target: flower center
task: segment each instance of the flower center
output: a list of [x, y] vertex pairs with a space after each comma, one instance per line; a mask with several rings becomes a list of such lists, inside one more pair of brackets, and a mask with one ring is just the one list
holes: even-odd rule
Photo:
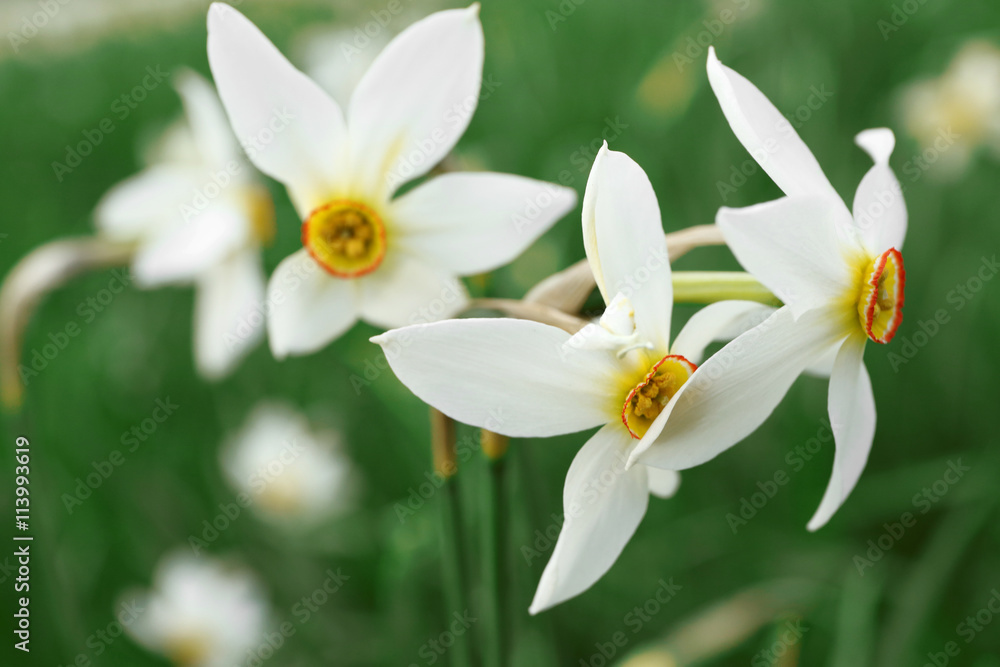
[[268, 190], [261, 186], [246, 187], [244, 204], [251, 228], [251, 236], [262, 246], [270, 246], [274, 239], [276, 231], [275, 220], [275, 213], [272, 199]]
[[191, 630], [179, 633], [167, 638], [166, 652], [173, 663], [184, 667], [198, 665], [203, 663], [209, 655], [211, 650], [211, 642], [203, 633]]
[[905, 273], [902, 256], [898, 250], [892, 248], [880, 255], [868, 265], [863, 274], [864, 278], [857, 303], [857, 310], [861, 326], [871, 340], [880, 343], [887, 343], [891, 341], [901, 323], [904, 300]]
[[681, 355], [667, 355], [653, 365], [640, 383], [631, 390], [625, 400], [622, 410], [622, 421], [633, 438], [640, 439], [644, 436], [650, 426], [670, 400], [698, 367]]
[[360, 277], [375, 270], [383, 260], [386, 248], [386, 232], [381, 219], [369, 206], [349, 200], [334, 200], [314, 210], [303, 223], [302, 241], [312, 257], [334, 276], [344, 278]]

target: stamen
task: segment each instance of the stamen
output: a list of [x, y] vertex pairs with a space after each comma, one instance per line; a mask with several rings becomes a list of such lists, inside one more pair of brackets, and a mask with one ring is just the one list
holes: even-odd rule
[[324, 205], [312, 212], [303, 224], [302, 242], [314, 259], [333, 275], [342, 278], [355, 278], [374, 271], [380, 264], [385, 254], [386, 244], [385, 228], [379, 216], [369, 206], [348, 200], [335, 200]]
[[875, 259], [866, 270], [857, 305], [858, 314], [861, 325], [870, 339], [883, 344], [891, 341], [899, 327], [903, 316], [905, 273], [902, 257], [898, 250], [892, 248]]
[[622, 409], [622, 421], [634, 439], [641, 439], [671, 399], [698, 367], [681, 355], [667, 355], [654, 364], [641, 382], [628, 393]]

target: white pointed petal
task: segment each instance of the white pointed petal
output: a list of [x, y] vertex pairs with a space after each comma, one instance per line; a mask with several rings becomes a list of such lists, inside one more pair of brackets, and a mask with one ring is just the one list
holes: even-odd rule
[[648, 178], [640, 166], [623, 153], [609, 150], [606, 144], [599, 151], [586, 186], [583, 217], [583, 233], [589, 261], [607, 305], [619, 292], [629, 298], [635, 311], [635, 325], [641, 335], [663, 349], [668, 349], [670, 337], [670, 319], [673, 302], [671, 272], [658, 203]]
[[529, 612], [536, 614], [585, 591], [610, 569], [637, 528], [648, 507], [649, 484], [645, 467], [641, 466], [625, 469], [630, 436], [620, 424], [609, 424], [592, 437], [578, 452], [567, 474], [563, 497], [565, 520], [552, 556], [543, 573]]
[[238, 253], [217, 265], [202, 278], [196, 292], [195, 315], [195, 351], [197, 367], [201, 375], [209, 379], [218, 379], [230, 373], [239, 361], [263, 339], [265, 328], [264, 300], [265, 296], [265, 280], [258, 252], [247, 251]]
[[230, 254], [248, 242], [249, 224], [241, 210], [220, 203], [194, 214], [186, 222], [178, 213], [178, 223], [159, 234], [139, 250], [133, 263], [137, 283], [146, 286], [189, 281], [210, 270]]
[[271, 350], [276, 358], [281, 359], [289, 355], [304, 355], [318, 350], [334, 340], [351, 327], [357, 319], [358, 301], [355, 281], [336, 278], [327, 273], [312, 259], [307, 250], [303, 249], [281, 261], [268, 282], [267, 298], [271, 311], [268, 317], [268, 333]]
[[383, 262], [373, 273], [356, 280], [359, 296], [360, 317], [371, 324], [386, 328], [399, 327], [416, 323], [424, 323], [452, 317], [468, 304], [467, 292], [462, 282], [446, 271], [401, 252], [388, 252]]
[[876, 419], [876, 412], [871, 382], [863, 361], [863, 353], [867, 339], [862, 336], [853, 336], [845, 341], [837, 356], [830, 379], [828, 399], [829, 417], [836, 445], [832, 474], [819, 508], [808, 524], [807, 529], [813, 532], [825, 525], [853, 490], [865, 467], [874, 438]]
[[529, 321], [508, 319], [463, 319], [416, 325], [390, 331], [371, 339], [383, 347], [390, 365], [399, 379], [420, 399], [458, 421], [513, 437], [541, 437], [574, 432], [615, 421], [614, 392], [617, 364], [613, 353], [580, 349], [565, 345], [571, 336], [561, 329]]
[[715, 218], [731, 250], [743, 267], [769, 289], [799, 316], [807, 310], [842, 297], [845, 292], [854, 288], [854, 278], [851, 271], [853, 242], [842, 234], [827, 200], [814, 197], [787, 197], [741, 209], [721, 208]]
[[102, 233], [116, 240], [131, 241], [146, 238], [181, 219], [181, 206], [190, 201], [200, 183], [201, 174], [198, 170], [166, 166], [153, 166], [112, 187], [99, 202], [95, 211], [95, 223]]
[[209, 10], [208, 57], [219, 93], [237, 138], [247, 149], [248, 156], [259, 169], [287, 186], [302, 216], [330, 195], [330, 189], [345, 177], [346, 130], [342, 111], [335, 101], [307, 76], [292, 66], [260, 30], [238, 11], [225, 4], [214, 3]]
[[469, 275], [489, 271], [512, 261], [559, 219], [576, 205], [576, 193], [573, 189], [509, 174], [469, 172], [437, 176], [394, 201], [389, 217], [399, 226], [397, 239], [401, 247], [457, 275]]
[[717, 58], [714, 48], [710, 47], [707, 68], [709, 81], [727, 120], [739, 140], [785, 194], [790, 196], [809, 195], [819, 196], [842, 203], [814, 156], [795, 131], [790, 123], [755, 85], [738, 73], [722, 64]]
[[476, 4], [468, 8], [437, 12], [411, 25], [398, 35], [376, 58], [355, 89], [348, 108], [348, 121], [352, 151], [351, 162], [355, 187], [373, 196], [390, 194], [401, 184], [426, 173], [452, 149], [467, 127], [478, 102], [480, 91], [484, 53], [483, 35]]
[[243, 153], [237, 141], [220, 100], [213, 86], [199, 74], [191, 70], [182, 69], [175, 75], [174, 84], [182, 100], [191, 131], [195, 137], [195, 141], [206, 162], [213, 170], [224, 170], [234, 161], [243, 168]]
[[815, 362], [809, 365], [804, 372], [808, 375], [815, 377], [828, 379], [831, 376], [834, 363], [842, 344], [842, 341], [828, 347]]
[[895, 144], [894, 136], [891, 130], [884, 128], [867, 130], [857, 135], [855, 142], [868, 153], [875, 163], [863, 178], [857, 189], [853, 205], [854, 222], [868, 251], [874, 255], [880, 254], [891, 248], [901, 250], [907, 227], [907, 211], [901, 186], [888, 163]]
[[694, 364], [701, 363], [705, 348], [712, 342], [729, 341], [763, 322], [775, 312], [775, 307], [747, 301], [721, 301], [704, 307], [692, 316], [681, 330], [671, 346], [671, 354], [682, 355]]
[[681, 477], [680, 473], [676, 471], [645, 466], [648, 478], [649, 492], [653, 495], [659, 498], [664, 499], [670, 498], [676, 494], [681, 482]]
[[796, 321], [790, 309], [784, 306], [759, 326], [739, 336], [702, 364], [655, 421], [666, 421], [657, 435], [654, 425], [633, 452], [631, 461], [672, 470], [683, 470], [708, 461], [749, 435], [769, 416], [801, 372], [839, 338], [845, 337], [841, 324], [821, 311], [811, 311]]

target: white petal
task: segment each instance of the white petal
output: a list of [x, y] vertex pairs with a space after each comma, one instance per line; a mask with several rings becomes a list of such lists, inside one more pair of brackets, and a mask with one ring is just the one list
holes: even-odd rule
[[211, 269], [229, 255], [248, 242], [249, 222], [241, 210], [222, 204], [218, 204], [192, 215], [186, 222], [178, 213], [178, 224], [157, 235], [137, 253], [133, 265], [137, 283], [146, 286], [188, 281]]
[[836, 445], [835, 456], [831, 478], [818, 510], [808, 524], [808, 530], [813, 531], [825, 525], [853, 490], [865, 467], [872, 445], [875, 431], [876, 413], [870, 378], [863, 362], [863, 353], [867, 339], [862, 336], [854, 336], [847, 339], [838, 353], [830, 379], [828, 399], [829, 417]]
[[212, 85], [199, 74], [191, 70], [183, 69], [175, 76], [174, 84], [182, 100], [187, 118], [198, 148], [204, 157], [206, 163], [214, 170], [224, 170], [234, 161], [242, 167], [243, 155], [218, 96]]
[[208, 57], [219, 93], [235, 132], [251, 160], [260, 170], [286, 185], [302, 216], [329, 197], [331, 188], [345, 177], [346, 131], [342, 111], [335, 101], [307, 76], [295, 68], [259, 30], [238, 11], [225, 4], [214, 3], [209, 10]]
[[774, 307], [747, 301], [720, 301], [706, 306], [693, 315], [678, 334], [671, 347], [671, 353], [683, 356], [693, 363], [697, 364], [701, 363], [705, 348], [713, 342], [729, 341], [763, 322], [776, 311]]
[[359, 295], [360, 317], [368, 322], [384, 328], [398, 327], [410, 324], [430, 322], [451, 317], [464, 308], [468, 302], [467, 293], [463, 284], [451, 274], [428, 263], [414, 258], [397, 251], [389, 251], [381, 264], [374, 272], [357, 280]]
[[201, 181], [202, 173], [196, 169], [157, 165], [149, 168], [116, 185], [104, 195], [98, 204], [95, 213], [95, 222], [102, 233], [116, 240], [133, 241], [145, 239], [182, 219], [180, 212], [182, 204], [189, 203]]
[[355, 89], [348, 108], [348, 123], [351, 140], [351, 161], [355, 187], [374, 196], [391, 194], [399, 185], [425, 173], [434, 166], [452, 149], [467, 127], [479, 99], [484, 53], [483, 35], [476, 4], [468, 8], [437, 12], [405, 29], [380, 53]]
[[842, 201], [827, 179], [816, 159], [789, 122], [756, 86], [738, 73], [722, 64], [717, 58], [714, 48], [710, 46], [707, 66], [709, 82], [731, 127], [739, 140], [785, 194], [790, 196], [813, 195], [837, 201], [843, 209]]
[[519, 176], [495, 173], [454, 173], [435, 177], [394, 201], [389, 216], [398, 229], [398, 243], [407, 250], [457, 275], [470, 275], [489, 271], [512, 261], [543, 233], [576, 205], [576, 193], [572, 189]]
[[357, 320], [358, 302], [355, 281], [335, 278], [327, 273], [312, 259], [307, 250], [303, 249], [281, 261], [268, 282], [268, 304], [271, 309], [268, 319], [268, 333], [271, 350], [276, 358], [281, 359], [289, 355], [303, 355], [316, 351], [343, 334]]
[[207, 273], [200, 282], [196, 293], [195, 318], [195, 353], [199, 372], [208, 379], [218, 379], [228, 374], [244, 356], [262, 340], [265, 328], [265, 282], [260, 258], [256, 252], [248, 251], [236, 254]]
[[676, 494], [681, 482], [681, 475], [676, 471], [646, 466], [646, 470], [648, 478], [649, 492], [653, 495], [659, 498], [666, 499], [671, 497]]
[[574, 432], [615, 421], [615, 383], [617, 364], [613, 353], [577, 349], [566, 345], [571, 336], [561, 329], [529, 321], [508, 319], [462, 319], [412, 326], [387, 332], [371, 339], [382, 346], [395, 375], [420, 399], [458, 421], [513, 437], [540, 437]]
[[567, 474], [563, 497], [565, 520], [552, 556], [543, 573], [529, 612], [535, 614], [586, 591], [612, 566], [635, 531], [648, 506], [649, 485], [645, 467], [641, 465], [625, 470], [630, 437], [621, 424], [610, 424], [593, 436], [577, 454]]
[[862, 180], [857, 189], [853, 205], [854, 222], [869, 252], [875, 256], [891, 248], [901, 250], [907, 227], [907, 211], [901, 186], [888, 163], [895, 144], [894, 135], [890, 129], [881, 128], [867, 130], [857, 135], [855, 142], [870, 155], [875, 163]]
[[720, 208], [716, 220], [731, 250], [743, 267], [790, 307], [797, 316], [810, 309], [842, 297], [845, 292], [855, 287], [852, 273], [854, 241], [843, 235], [827, 200], [814, 197], [786, 197], [781, 199], [740, 209]]
[[[839, 337], [845, 336], [839, 323], [821, 311], [811, 311], [796, 321], [789, 307], [782, 307], [762, 324], [739, 336], [702, 364], [674, 397], [633, 452], [631, 461], [674, 470], [683, 470], [708, 461], [749, 435], [771, 414], [797, 377]], [[662, 430], [656, 430], [662, 420]]]
[[609, 150], [606, 142], [598, 154], [587, 183], [583, 209], [583, 235], [588, 258], [606, 305], [620, 292], [629, 298], [635, 311], [636, 328], [642, 336], [664, 350], [669, 349], [671, 308], [673, 304], [671, 272], [658, 203], [648, 178], [640, 166], [623, 153]]

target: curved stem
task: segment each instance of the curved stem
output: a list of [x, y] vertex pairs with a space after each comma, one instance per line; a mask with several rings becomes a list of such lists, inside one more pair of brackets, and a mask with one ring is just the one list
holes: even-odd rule
[[22, 337], [38, 304], [45, 295], [63, 285], [76, 276], [85, 272], [127, 264], [133, 255], [134, 245], [116, 242], [96, 237], [57, 240], [36, 248], [18, 262], [6, 277], [0, 290], [0, 376], [0, 399], [7, 409], [18, 409], [22, 403], [24, 388], [21, 381], [20, 364]]

